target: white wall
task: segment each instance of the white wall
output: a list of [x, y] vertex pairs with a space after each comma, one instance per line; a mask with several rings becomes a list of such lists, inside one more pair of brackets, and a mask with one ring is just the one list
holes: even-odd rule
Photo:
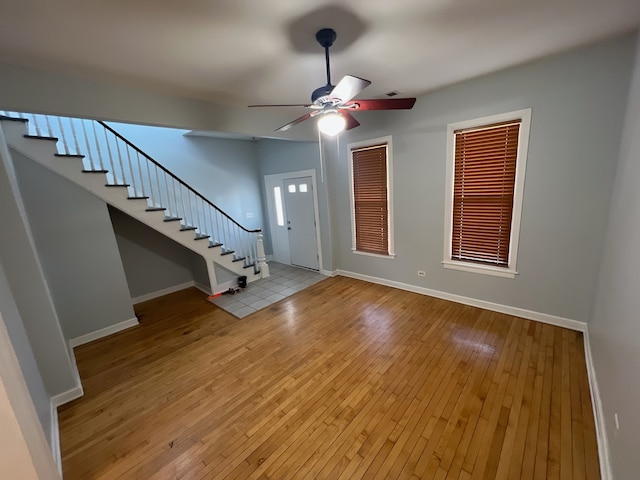
[[[635, 58], [635, 71], [629, 97], [617, 171], [611, 203], [608, 226], [589, 331], [592, 352], [604, 413], [604, 420], [610, 448], [613, 474], [617, 480], [637, 479], [640, 473], [640, 457], [637, 452], [640, 441], [640, 348], [640, 141], [640, 42], [638, 42]], [[619, 415], [620, 430], [615, 430], [614, 413]]]
[[[581, 321], [588, 320], [602, 245], [635, 46], [635, 36], [628, 35], [433, 92], [419, 98], [413, 111], [365, 112], [356, 115], [363, 125], [341, 137], [339, 158], [328, 161], [330, 194], [335, 222], [336, 260], [340, 269], [449, 293]], [[517, 270], [520, 274], [511, 279], [443, 269], [446, 128], [449, 123], [517, 110], [532, 108], [532, 117]], [[352, 253], [346, 144], [392, 134], [393, 142], [396, 260], [376, 259]], [[426, 270], [426, 278], [418, 278], [417, 270]]]
[[49, 286], [64, 335], [67, 340], [79, 337], [128, 320], [135, 318], [123, 268], [106, 204], [98, 198], [19, 153], [11, 151], [22, 197], [36, 245]]

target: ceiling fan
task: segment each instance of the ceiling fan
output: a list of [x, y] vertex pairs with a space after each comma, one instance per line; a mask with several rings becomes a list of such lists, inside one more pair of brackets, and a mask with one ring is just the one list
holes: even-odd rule
[[336, 32], [329, 28], [323, 28], [316, 33], [316, 39], [325, 51], [327, 84], [313, 91], [310, 104], [252, 105], [248, 107], [289, 107], [296, 106], [308, 108], [310, 112], [277, 129], [276, 131], [285, 131], [298, 124], [312, 117], [319, 117], [318, 127], [321, 132], [330, 135], [335, 135], [343, 130], [349, 130], [361, 125], [350, 112], [361, 110], [411, 109], [415, 105], [416, 98], [352, 100], [366, 87], [372, 83], [368, 80], [349, 75], [344, 76], [336, 86], [331, 84], [329, 49], [333, 44], [336, 38]]

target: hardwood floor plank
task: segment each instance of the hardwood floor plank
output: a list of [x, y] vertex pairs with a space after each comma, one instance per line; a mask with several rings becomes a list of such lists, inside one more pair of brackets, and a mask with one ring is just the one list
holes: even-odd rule
[[526, 437], [520, 474], [521, 480], [532, 480], [535, 473], [535, 465], [536, 455], [538, 448], [538, 434], [540, 422], [540, 413], [542, 408], [543, 394], [543, 389], [545, 370], [547, 348], [549, 340], [550, 329], [544, 329], [542, 325], [538, 325], [537, 332], [540, 332], [537, 352], [537, 356], [532, 356], [532, 362], [535, 362], [535, 376], [532, 383], [531, 402], [529, 419], [526, 431]]
[[599, 479], [595, 433], [581, 334], [543, 324], [352, 279], [335, 276], [239, 321], [206, 301], [200, 291], [189, 289], [136, 305], [140, 326], [75, 349], [86, 396], [59, 409], [64, 476], [68, 480], [147, 479], [383, 479], [556, 478]]

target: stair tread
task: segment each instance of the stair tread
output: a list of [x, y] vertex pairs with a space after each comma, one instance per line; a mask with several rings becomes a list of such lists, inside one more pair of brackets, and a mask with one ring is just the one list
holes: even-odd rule
[[147, 196], [136, 196], [134, 197], [130, 196], [126, 198], [129, 200], [146, 200], [150, 198]]
[[164, 207], [150, 207], [146, 209], [147, 212], [164, 211], [168, 210]]
[[79, 158], [84, 158], [85, 156], [86, 155], [78, 154], [71, 154], [69, 153], [65, 154], [59, 153], [55, 153], [54, 156], [60, 157]]
[[105, 174], [110, 172], [107, 170], [84, 170], [83, 168], [82, 173], [100, 173]]
[[234, 250], [230, 250], [222, 252], [221, 251], [221, 255], [229, 255], [234, 253]]
[[43, 136], [27, 134], [26, 135], [25, 133], [24, 138], [29, 138], [46, 140], [55, 141], [57, 142], [59, 140], [57, 137]]
[[180, 221], [183, 219], [180, 217], [165, 217], [164, 221], [167, 222]]
[[197, 235], [195, 238], [195, 240], [201, 240], [210, 238], [210, 236], [208, 235]]
[[128, 187], [131, 185], [129, 184], [105, 184], [106, 187]]
[[209, 248], [213, 248], [220, 247], [224, 244], [221, 243], [214, 243], [209, 245]]
[[232, 260], [232, 262], [237, 262], [245, 260], [246, 257], [237, 257]]
[[28, 121], [27, 119], [21, 118], [11, 117], [3, 115], [0, 115], [0, 120], [14, 121], [18, 122], [27, 123]]
[[180, 231], [190, 231], [198, 229], [196, 228], [198, 227], [189, 226], [187, 227], [182, 227], [181, 226]]

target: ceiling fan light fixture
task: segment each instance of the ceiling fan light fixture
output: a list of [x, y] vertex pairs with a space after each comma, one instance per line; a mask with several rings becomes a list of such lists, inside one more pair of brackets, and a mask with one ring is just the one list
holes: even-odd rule
[[346, 125], [346, 119], [336, 111], [330, 111], [321, 115], [317, 123], [318, 129], [326, 135], [330, 136], [334, 136], [345, 129]]

